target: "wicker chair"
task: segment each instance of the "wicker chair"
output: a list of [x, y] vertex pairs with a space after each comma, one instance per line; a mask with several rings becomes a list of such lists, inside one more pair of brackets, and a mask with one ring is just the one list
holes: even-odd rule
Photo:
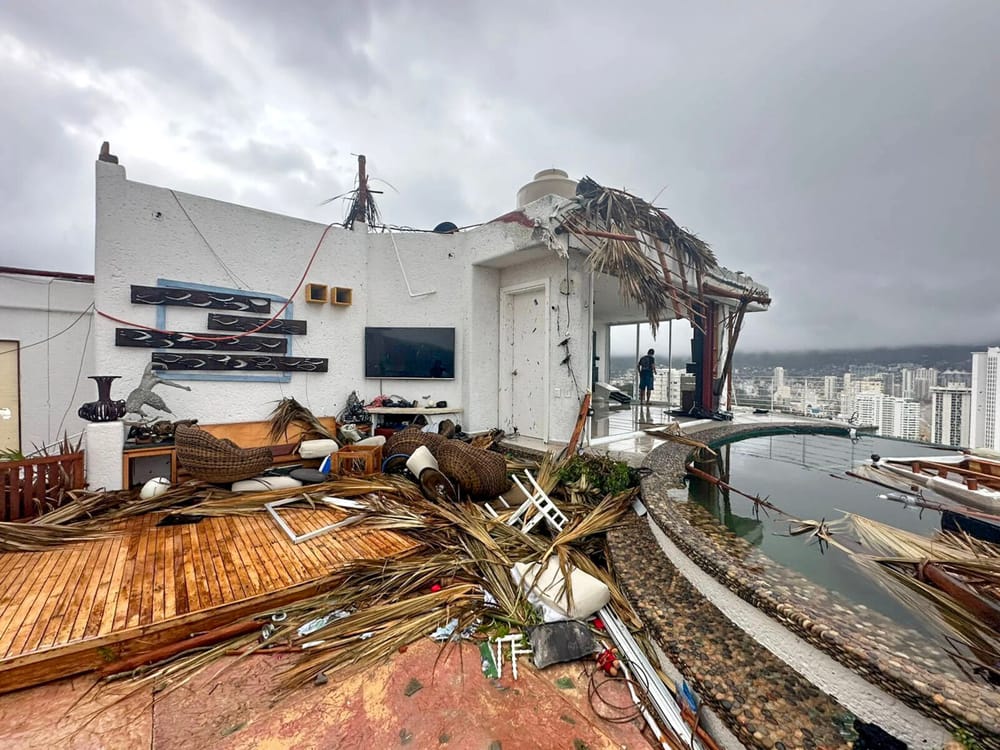
[[506, 458], [499, 453], [474, 447], [458, 440], [448, 440], [436, 447], [430, 447], [438, 462], [441, 472], [454, 481], [465, 494], [475, 499], [490, 499], [502, 494], [510, 489], [511, 483], [507, 474]]
[[388, 438], [384, 446], [383, 455], [388, 456], [403, 454], [409, 456], [419, 447], [426, 445], [434, 454], [437, 447], [446, 443], [447, 439], [438, 434], [422, 432], [419, 428], [408, 428], [395, 433]]
[[178, 462], [195, 478], [212, 483], [224, 484], [256, 476], [270, 467], [274, 461], [271, 449], [266, 447], [243, 449], [227, 439], [220, 439], [197, 427], [179, 425], [175, 431], [175, 449]]

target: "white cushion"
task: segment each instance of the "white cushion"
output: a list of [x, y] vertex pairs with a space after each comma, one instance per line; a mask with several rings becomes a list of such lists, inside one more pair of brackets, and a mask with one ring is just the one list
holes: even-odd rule
[[381, 446], [385, 444], [387, 438], [383, 435], [377, 435], [360, 440], [355, 443], [355, 445], [362, 446]]
[[304, 459], [320, 458], [331, 454], [337, 451], [339, 447], [338, 443], [332, 439], [303, 440], [299, 447], [299, 456]]
[[289, 476], [279, 475], [281, 476], [261, 476], [239, 481], [232, 484], [231, 490], [234, 492], [261, 492], [270, 490], [291, 488], [302, 486], [302, 482]]
[[598, 579], [576, 568], [570, 568], [570, 578], [573, 604], [569, 603], [565, 587], [565, 580], [560, 569], [558, 558], [551, 557], [543, 570], [539, 563], [516, 563], [512, 571], [514, 578], [529, 595], [534, 595], [545, 605], [565, 613], [568, 618], [584, 620], [609, 603], [611, 595], [608, 587]]

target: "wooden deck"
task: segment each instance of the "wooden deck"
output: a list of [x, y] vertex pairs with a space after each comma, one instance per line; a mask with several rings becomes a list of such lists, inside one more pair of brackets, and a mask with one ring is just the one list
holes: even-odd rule
[[[363, 558], [385, 559], [410, 549], [414, 542], [390, 532], [342, 529], [294, 545], [266, 513], [205, 519], [195, 524], [156, 527], [163, 514], [150, 514], [121, 523], [121, 535], [104, 540], [76, 543], [45, 552], [0, 553], [0, 693], [100, 667], [117, 659], [309, 595], [316, 580], [332, 574], [347, 561]], [[282, 516], [298, 534], [339, 521], [344, 515], [334, 509], [281, 509]]]

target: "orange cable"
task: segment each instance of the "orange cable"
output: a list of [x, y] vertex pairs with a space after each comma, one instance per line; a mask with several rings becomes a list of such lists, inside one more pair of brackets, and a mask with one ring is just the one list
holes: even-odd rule
[[119, 318], [100, 310], [95, 309], [98, 314], [107, 319], [144, 330], [165, 334], [175, 334], [184, 335], [192, 340], [201, 341], [227, 341], [252, 335], [266, 327], [276, 320], [286, 309], [301, 288], [328, 232], [335, 225], [331, 223], [326, 226], [296, 287], [281, 307], [270, 319], [250, 330], [226, 336], [198, 336], [178, 331], [159, 329], [154, 327], [136, 323]]

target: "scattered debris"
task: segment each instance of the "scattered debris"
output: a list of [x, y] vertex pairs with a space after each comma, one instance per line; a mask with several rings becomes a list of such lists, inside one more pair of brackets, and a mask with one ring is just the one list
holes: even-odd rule
[[529, 635], [533, 649], [533, 662], [536, 668], [541, 669], [553, 664], [590, 658], [597, 649], [597, 643], [590, 629], [584, 623], [573, 620], [537, 625], [529, 629]]
[[416, 678], [411, 678], [404, 690], [404, 695], [410, 697], [419, 691], [424, 687], [422, 683]]

